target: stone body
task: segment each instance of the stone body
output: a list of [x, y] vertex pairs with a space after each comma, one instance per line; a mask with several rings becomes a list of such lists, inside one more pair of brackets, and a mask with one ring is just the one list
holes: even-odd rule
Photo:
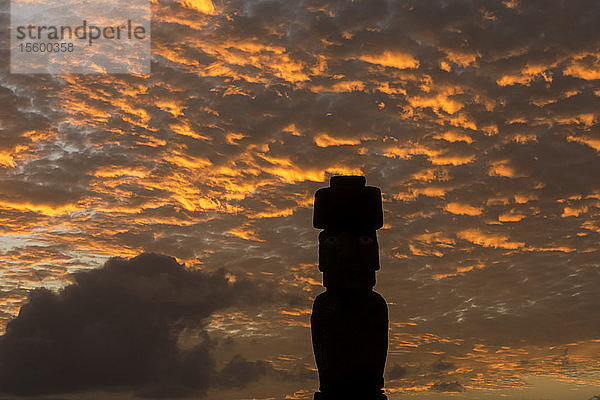
[[315, 299], [311, 320], [311, 329], [314, 352], [319, 373], [320, 391], [315, 394], [315, 399], [332, 400], [377, 400], [386, 398], [382, 391], [384, 384], [383, 376], [387, 352], [388, 330], [388, 313], [386, 303], [382, 296], [373, 291], [376, 271], [380, 268], [376, 230], [383, 226], [380, 190], [376, 188], [366, 187], [364, 177], [341, 176], [331, 178], [330, 188], [320, 189], [315, 196], [314, 227], [324, 229], [319, 236], [319, 268], [323, 273], [323, 282], [327, 290]]

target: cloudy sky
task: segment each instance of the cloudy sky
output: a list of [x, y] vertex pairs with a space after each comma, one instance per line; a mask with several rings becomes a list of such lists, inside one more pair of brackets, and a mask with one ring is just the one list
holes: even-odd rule
[[[376, 290], [386, 298], [391, 318], [386, 387], [389, 399], [587, 399], [600, 393], [600, 177], [600, 2], [590, 0], [152, 0], [152, 74], [142, 75], [9, 75], [6, 29], [2, 28], [0, 92], [0, 392], [10, 396], [42, 395], [52, 399], [192, 398], [197, 399], [310, 399], [318, 384], [309, 331], [311, 302], [323, 289], [317, 266], [317, 230], [311, 227], [313, 194], [335, 174], [360, 174], [383, 192], [385, 226], [379, 232], [381, 263]], [[9, 2], [0, 0], [5, 27]]]

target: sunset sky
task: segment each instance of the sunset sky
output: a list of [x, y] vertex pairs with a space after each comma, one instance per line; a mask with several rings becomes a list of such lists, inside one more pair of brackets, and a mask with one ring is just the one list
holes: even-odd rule
[[[431, 399], [588, 400], [600, 390], [600, 1], [589, 0], [152, 0], [152, 74], [143, 75], [10, 75], [6, 29], [9, 1], [1, 0], [0, 89], [0, 323], [0, 396], [39, 394], [54, 399], [188, 398], [193, 399], [310, 399], [318, 384], [309, 328], [312, 300], [324, 290], [317, 266], [317, 230], [312, 227], [313, 194], [335, 174], [365, 175], [368, 184], [382, 189], [385, 226], [378, 232], [381, 262], [375, 289], [387, 299], [391, 319], [385, 389], [390, 400]], [[122, 364], [134, 346], [139, 363]], [[27, 302], [11, 331], [5, 328]]]

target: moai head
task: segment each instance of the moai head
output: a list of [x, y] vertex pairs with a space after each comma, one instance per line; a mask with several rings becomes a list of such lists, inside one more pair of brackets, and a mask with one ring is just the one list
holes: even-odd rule
[[363, 176], [335, 176], [330, 178], [330, 187], [319, 189], [315, 195], [313, 224], [315, 228], [324, 229], [319, 236], [319, 268], [323, 273], [323, 283], [327, 288], [342, 289], [371, 289], [375, 284], [375, 271], [379, 269], [379, 257], [376, 230], [383, 226], [383, 215], [380, 189], [375, 187], [365, 186], [366, 181]]

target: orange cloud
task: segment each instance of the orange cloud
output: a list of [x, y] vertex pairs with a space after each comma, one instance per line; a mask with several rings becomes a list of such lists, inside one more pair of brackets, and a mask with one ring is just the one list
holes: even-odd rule
[[186, 121], [182, 121], [182, 122], [174, 124], [170, 124], [169, 127], [172, 131], [180, 135], [187, 136], [191, 137], [195, 139], [209, 141], [210, 139], [209, 137], [198, 134]]
[[552, 78], [550, 74], [545, 72], [557, 64], [553, 64], [551, 65], [527, 65], [517, 74], [509, 75], [505, 75], [501, 78], [496, 81], [499, 86], [508, 86], [518, 84], [527, 85], [537, 77], [540, 76], [547, 81], [552, 81]]
[[434, 149], [418, 143], [410, 143], [407, 145], [400, 146], [396, 145], [386, 147], [383, 154], [387, 157], [393, 158], [398, 157], [404, 159], [408, 159], [415, 155], [426, 155], [434, 165], [461, 165], [471, 162], [475, 159], [475, 155], [454, 155], [447, 149]]
[[500, 161], [492, 162], [490, 165], [489, 172], [488, 172], [490, 176], [497, 176], [513, 178], [518, 176], [517, 173], [513, 167], [509, 165], [509, 160], [502, 160]]
[[4, 208], [11, 209], [26, 211], [31, 211], [42, 214], [48, 216], [58, 216], [67, 214], [76, 211], [80, 208], [75, 204], [70, 204], [58, 206], [53, 206], [42, 204], [36, 204], [29, 202], [21, 202], [23, 203], [16, 202], [4, 201], [0, 201], [0, 209]]
[[411, 55], [407, 53], [396, 52], [388, 51], [384, 51], [383, 53], [376, 55], [364, 55], [358, 58], [361, 60], [368, 62], [372, 64], [376, 64], [381, 65], [385, 67], [391, 67], [401, 69], [414, 68], [418, 68], [420, 64], [418, 60]]
[[7, 152], [0, 152], [0, 166], [2, 166], [13, 167], [15, 164], [14, 159], [11, 153]]
[[472, 216], [481, 215], [483, 209], [466, 204], [459, 203], [455, 202], [451, 202], [446, 205], [445, 209], [449, 212], [455, 214], [469, 215]]
[[215, 9], [213, 4], [211, 0], [185, 0], [181, 3], [186, 7], [191, 8], [206, 14], [213, 14], [215, 13]]
[[256, 232], [249, 227], [247, 226], [241, 226], [227, 231], [232, 235], [242, 239], [252, 241], [256, 241], [263, 242], [264, 240], [260, 238]]
[[310, 90], [317, 93], [324, 92], [344, 93], [345, 92], [362, 91], [365, 86], [364, 82], [355, 80], [349, 81], [343, 80], [345, 81], [340, 81], [334, 82], [329, 85], [314, 85], [310, 86]]
[[345, 145], [357, 145], [361, 143], [361, 140], [357, 138], [338, 138], [332, 137], [325, 133], [320, 133], [322, 134], [317, 135], [314, 139], [315, 144], [320, 147], [336, 146]]
[[592, 148], [597, 151], [600, 151], [600, 139], [582, 136], [584, 137], [567, 136], [567, 140], [571, 142], [575, 142], [583, 144], [588, 146]]
[[600, 66], [587, 66], [575, 61], [563, 71], [563, 74], [587, 80], [595, 80], [600, 79]]
[[417, 188], [411, 188], [404, 192], [400, 192], [392, 195], [392, 199], [403, 201], [412, 201], [417, 199], [421, 195], [429, 197], [442, 197], [451, 189], [445, 187], [432, 185], [432, 186], [421, 187]]
[[477, 59], [481, 55], [478, 53], [472, 53], [460, 52], [453, 50], [446, 50], [446, 56], [449, 61], [459, 66], [464, 68], [470, 65], [475, 63]]
[[562, 217], [566, 217], [575, 216], [577, 217], [588, 212], [588, 207], [586, 206], [583, 206], [579, 207], [565, 207], [563, 210]]
[[457, 233], [457, 237], [485, 247], [512, 249], [516, 249], [523, 248], [525, 244], [521, 242], [510, 241], [509, 237], [499, 234], [493, 234], [485, 233], [478, 229], [468, 229]]
[[501, 222], [516, 222], [520, 221], [526, 217], [526, 215], [516, 212], [514, 211], [516, 210], [511, 210], [510, 212], [501, 214], [499, 215], [498, 220]]
[[465, 105], [454, 99], [449, 97], [456, 94], [456, 90], [446, 88], [435, 94], [420, 96], [414, 96], [406, 97], [411, 106], [416, 107], [426, 108], [430, 107], [437, 112], [441, 110], [449, 114], [453, 114], [460, 110]]
[[464, 142], [469, 143], [469, 144], [473, 142], [472, 138], [467, 134], [456, 130], [451, 130], [435, 136], [433, 137], [437, 139], [442, 139], [447, 141], [450, 142]]

